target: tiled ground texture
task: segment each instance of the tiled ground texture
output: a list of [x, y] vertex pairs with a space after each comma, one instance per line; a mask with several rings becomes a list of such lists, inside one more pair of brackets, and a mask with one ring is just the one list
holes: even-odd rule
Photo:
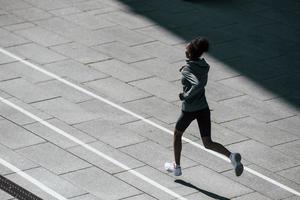
[[[181, 91], [179, 68], [184, 62], [184, 46], [186, 41], [198, 35], [205, 35], [211, 39], [212, 46], [210, 54], [205, 55], [211, 66], [207, 88], [207, 95], [212, 112], [212, 138], [229, 148], [242, 154], [245, 165], [285, 185], [300, 191], [300, 167], [299, 64], [300, 2], [292, 0], [205, 1], [157, 0], [0, 0], [0, 46], [74, 83], [135, 112], [163, 126], [172, 130], [180, 112], [180, 103], [176, 95]], [[300, 198], [264, 180], [246, 172], [239, 178], [235, 177], [230, 164], [187, 143], [183, 144], [183, 155], [182, 159], [183, 175], [178, 180], [163, 171], [163, 163], [172, 158], [172, 136], [98, 100], [92, 98], [7, 56], [0, 54], [0, 96], [27, 110], [84, 142], [189, 199], [280, 200], [295, 200]], [[108, 200], [121, 199], [132, 200], [173, 199], [173, 197], [144, 182], [121, 168], [103, 159], [12, 108], [0, 102], [0, 156], [65, 197], [74, 200]], [[46, 200], [55, 199], [3, 166], [0, 166], [0, 173]], [[194, 122], [187, 131], [186, 137], [201, 144], [197, 126]], [[0, 190], [0, 199], [7, 200], [14, 198]]]

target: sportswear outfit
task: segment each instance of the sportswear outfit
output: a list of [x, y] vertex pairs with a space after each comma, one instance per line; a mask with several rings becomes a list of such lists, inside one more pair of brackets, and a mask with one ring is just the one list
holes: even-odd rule
[[[181, 114], [178, 120], [177, 120], [175, 128], [180, 132], [184, 132], [191, 122], [196, 119], [197, 121], [201, 136], [202, 137], [211, 137], [211, 127], [210, 110], [206, 99], [205, 92], [205, 87], [207, 83], [209, 69], [210, 67], [204, 58], [200, 58], [196, 61], [188, 60], [187, 59], [186, 64], [181, 70], [182, 77], [181, 82], [183, 86], [183, 93], [179, 93], [179, 97], [182, 102]], [[232, 153], [229, 158], [235, 169], [235, 172], [238, 177], [243, 171], [243, 166], [240, 162], [241, 158], [240, 154], [236, 153]], [[175, 163], [170, 163], [166, 162], [165, 165], [165, 169], [170, 172], [173, 172], [174, 176], [178, 176], [182, 174], [180, 166]]]

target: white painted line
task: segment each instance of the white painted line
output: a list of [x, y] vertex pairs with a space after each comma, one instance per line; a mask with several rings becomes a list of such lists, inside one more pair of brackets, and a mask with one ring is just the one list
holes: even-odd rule
[[[63, 83], [94, 98], [99, 100], [112, 106], [113, 107], [118, 109], [143, 121], [163, 131], [172, 135], [173, 135], [173, 131], [170, 130], [137, 114], [125, 108], [106, 99], [83, 88], [64, 79], [46, 70], [41, 68], [36, 65], [25, 60], [18, 56], [14, 55], [14, 54], [9, 52], [2, 48], [0, 48], [0, 52], [21, 62], [28, 66], [41, 72]], [[296, 195], [300, 196], [299, 192], [272, 179], [258, 172], [247, 167], [243, 168], [250, 173], [259, 177], [287, 191]], [[207, 149], [201, 145], [187, 138], [183, 137], [181, 139], [199, 148], [220, 158], [228, 162], [230, 162], [230, 160], [226, 157], [213, 151]]]
[[40, 123], [61, 135], [71, 140], [79, 145], [80, 145], [88, 150], [105, 159], [114, 164], [127, 171], [148, 183], [163, 191], [176, 198], [180, 200], [187, 200], [187, 199], [183, 197], [162, 185], [143, 175], [111, 157], [101, 152], [87, 144], [86, 144], [80, 140], [64, 131], [54, 126], [48, 122], [38, 117], [24, 109], [7, 100], [0, 96], [0, 101], [17, 110], [24, 114]]
[[68, 199], [64, 197], [53, 190], [49, 188], [42, 183], [32, 177], [16, 167], [8, 162], [1, 158], [0, 159], [0, 164], [1, 164], [8, 168], [22, 177], [35, 185], [45, 192], [49, 194], [59, 200], [66, 200]]

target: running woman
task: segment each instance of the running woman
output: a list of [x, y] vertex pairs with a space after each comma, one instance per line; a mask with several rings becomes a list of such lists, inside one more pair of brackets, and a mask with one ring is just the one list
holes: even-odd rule
[[180, 164], [180, 159], [182, 147], [182, 135], [191, 122], [196, 119], [197, 121], [201, 136], [202, 141], [205, 148], [215, 151], [224, 155], [230, 159], [235, 171], [236, 176], [240, 176], [243, 171], [243, 165], [241, 162], [241, 155], [238, 153], [232, 153], [221, 144], [212, 141], [211, 136], [211, 127], [210, 110], [205, 95], [205, 86], [207, 82], [209, 66], [205, 59], [201, 57], [203, 53], [208, 51], [209, 47], [209, 43], [207, 39], [203, 38], [196, 38], [187, 44], [185, 53], [187, 58], [186, 63], [179, 71], [181, 72], [182, 76], [181, 82], [183, 86], [183, 92], [179, 94], [179, 98], [182, 102], [181, 114], [176, 124], [174, 132], [173, 144], [175, 161], [170, 163], [169, 162], [165, 163], [165, 169], [170, 172], [172, 172], [175, 176], [179, 176], [182, 174]]

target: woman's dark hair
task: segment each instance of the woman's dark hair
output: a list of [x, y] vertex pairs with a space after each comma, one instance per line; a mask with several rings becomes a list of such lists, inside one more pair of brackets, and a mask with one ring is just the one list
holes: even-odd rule
[[190, 56], [190, 59], [195, 60], [199, 58], [203, 53], [208, 51], [209, 47], [209, 43], [208, 39], [199, 37], [194, 39], [188, 44], [187, 49], [188, 52]]

